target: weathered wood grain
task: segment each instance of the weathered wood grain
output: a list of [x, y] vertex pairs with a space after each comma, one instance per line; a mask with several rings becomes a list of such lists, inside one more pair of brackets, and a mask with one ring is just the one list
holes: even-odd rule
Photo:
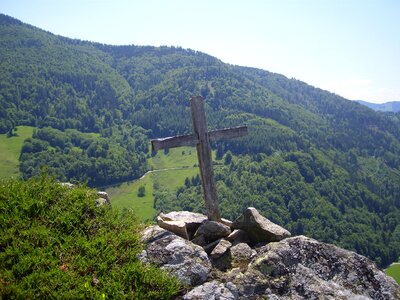
[[221, 217], [214, 177], [212, 162], [212, 155], [210, 141], [216, 141], [222, 139], [227, 139], [239, 137], [246, 135], [248, 131], [246, 126], [216, 130], [208, 132], [204, 106], [204, 99], [199, 96], [195, 97], [192, 97], [190, 101], [193, 127], [193, 134], [169, 137], [151, 140], [152, 150], [155, 151], [162, 149], [184, 146], [196, 146], [203, 189], [208, 220], [221, 222]]

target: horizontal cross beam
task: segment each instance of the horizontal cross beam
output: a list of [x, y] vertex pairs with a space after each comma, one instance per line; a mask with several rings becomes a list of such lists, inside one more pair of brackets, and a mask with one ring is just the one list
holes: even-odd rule
[[207, 132], [211, 141], [217, 141], [223, 139], [228, 139], [240, 137], [247, 135], [248, 131], [248, 130], [247, 126], [237, 126], [239, 127], [235, 127], [217, 130]]
[[185, 135], [162, 138], [151, 140], [152, 147], [152, 152], [162, 149], [172, 148], [184, 146], [193, 146], [197, 144], [198, 143], [198, 139], [192, 134], [193, 135]]
[[208, 219], [211, 221], [221, 222], [221, 218], [213, 172], [212, 157], [210, 142], [226, 138], [231, 138], [240, 137], [247, 134], [247, 127], [245, 126], [212, 131], [208, 132], [207, 127], [204, 105], [204, 99], [199, 96], [190, 98], [190, 103], [192, 118], [193, 130], [193, 134], [170, 137], [152, 140], [152, 147], [153, 151], [158, 151], [156, 150], [184, 146], [196, 146], [203, 189]]
[[[161, 149], [172, 148], [183, 146], [194, 146], [199, 143], [199, 139], [192, 134], [190, 135], [186, 135], [176, 136], [164, 138], [155, 139], [151, 141], [152, 145], [152, 151], [157, 151]], [[243, 136], [247, 134], [248, 130], [247, 126], [240, 126], [238, 127], [229, 128], [218, 130], [210, 131], [207, 133], [210, 140], [213, 141], [217, 141], [222, 139], [226, 139], [235, 138]]]

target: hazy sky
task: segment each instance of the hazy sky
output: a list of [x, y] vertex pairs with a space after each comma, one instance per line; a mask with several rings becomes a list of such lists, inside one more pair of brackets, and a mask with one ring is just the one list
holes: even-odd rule
[[204, 52], [231, 64], [256, 67], [299, 79], [317, 87], [323, 88], [350, 99], [360, 99], [372, 102], [400, 101], [400, 0], [240, 0], [94, 0], [0, 0], [0, 12], [53, 33], [73, 38], [118, 45], [122, 44], [179, 46]]

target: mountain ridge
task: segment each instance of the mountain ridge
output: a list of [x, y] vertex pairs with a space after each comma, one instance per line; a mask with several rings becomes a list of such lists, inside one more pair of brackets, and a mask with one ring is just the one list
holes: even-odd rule
[[[400, 120], [398, 116], [379, 113], [361, 105], [294, 79], [259, 69], [229, 65], [211, 56], [197, 51], [171, 47], [129, 46], [113, 46], [63, 38], [24, 24], [4, 15], [0, 15], [0, 56], [6, 58], [0, 62], [0, 131], [6, 133], [19, 124], [38, 127], [31, 140], [25, 141], [20, 158], [22, 175], [26, 178], [36, 175], [42, 167], [47, 167], [49, 173], [62, 180], [85, 181], [94, 186], [121, 182], [140, 177], [149, 167], [145, 158], [149, 156], [148, 143], [150, 138], [189, 133], [191, 126], [188, 99], [193, 95], [202, 95], [206, 100], [206, 113], [210, 129], [248, 124], [249, 136], [237, 140], [217, 143], [215, 147], [221, 158], [233, 153], [233, 158], [216, 171], [222, 212], [233, 220], [246, 206], [257, 206], [263, 214], [297, 234], [305, 233], [322, 241], [333, 242], [374, 259], [381, 265], [388, 265], [400, 256]], [[158, 211], [180, 208], [203, 211], [200, 186], [196, 183], [187, 186], [183, 186], [171, 195], [157, 189], [154, 205]]]
[[390, 112], [394, 112], [395, 113], [400, 111], [400, 101], [391, 101], [383, 103], [377, 104], [378, 103], [373, 103], [361, 100], [359, 100], [355, 101], [370, 108], [376, 111]]

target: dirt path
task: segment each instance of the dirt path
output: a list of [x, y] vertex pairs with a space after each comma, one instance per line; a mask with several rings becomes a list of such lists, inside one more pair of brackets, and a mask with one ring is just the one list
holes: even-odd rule
[[166, 171], [173, 170], [178, 170], [191, 169], [196, 167], [177, 167], [173, 168], [158, 169], [147, 171], [143, 176], [136, 180], [142, 180], [147, 175], [151, 173]]

